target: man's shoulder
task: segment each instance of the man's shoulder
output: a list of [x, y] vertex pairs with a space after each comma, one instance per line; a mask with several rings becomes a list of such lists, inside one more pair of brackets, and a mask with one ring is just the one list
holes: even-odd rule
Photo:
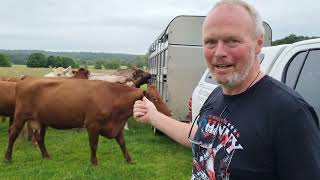
[[285, 108], [287, 109], [291, 107], [296, 108], [303, 106], [310, 106], [298, 92], [294, 91], [294, 90], [283, 83], [271, 77], [266, 75], [263, 80], [264, 81], [260, 87], [260, 89], [263, 93], [259, 95], [263, 97], [264, 97], [266, 101], [272, 103], [273, 106], [281, 108]]
[[213, 101], [220, 96], [223, 96], [223, 91], [221, 85], [220, 85], [214, 89], [210, 94], [204, 104], [209, 103]]

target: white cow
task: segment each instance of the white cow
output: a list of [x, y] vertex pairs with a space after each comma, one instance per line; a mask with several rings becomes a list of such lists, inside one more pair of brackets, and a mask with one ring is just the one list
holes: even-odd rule
[[134, 84], [133, 80], [130, 79], [123, 76], [114, 75], [110, 75], [97, 73], [91, 73], [89, 77], [89, 80], [100, 80], [104, 81], [117, 83], [124, 84], [128, 86], [133, 87], [134, 85]]
[[61, 67], [55, 68], [52, 69], [52, 72], [49, 73], [44, 75], [44, 77], [72, 77], [73, 75], [72, 69], [70, 65], [69, 67], [65, 69], [66, 68]]

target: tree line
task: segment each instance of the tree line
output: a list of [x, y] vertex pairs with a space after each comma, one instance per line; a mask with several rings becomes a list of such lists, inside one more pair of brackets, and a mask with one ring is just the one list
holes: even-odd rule
[[[94, 68], [99, 69], [105, 68], [108, 69], [118, 69], [122, 66], [131, 67], [133, 66], [140, 67], [146, 66], [147, 62], [147, 57], [143, 55], [140, 55], [136, 56], [134, 60], [128, 62], [119, 58], [106, 59], [102, 60], [96, 60], [93, 64], [86, 61], [85, 60], [77, 61], [69, 57], [57, 56], [53, 56], [53, 55], [46, 57], [45, 54], [41, 53], [33, 53], [27, 58], [26, 65], [27, 67], [34, 68], [39, 68], [44, 67], [42, 68], [55, 67], [63, 67], [65, 68], [70, 66], [73, 68], [77, 68], [81, 66], [86, 67], [89, 65], [94, 65]], [[3, 67], [11, 67], [12, 62], [11, 64], [10, 56], [7, 55], [3, 53], [0, 53], [0, 66]]]
[[137, 55], [132, 54], [116, 53], [112, 53], [92, 52], [57, 52], [38, 50], [6, 50], [0, 49], [0, 53], [3, 53], [7, 55], [10, 59], [13, 64], [27, 65], [26, 64], [27, 60], [30, 55], [34, 53], [41, 53], [45, 55], [46, 57], [53, 56], [68, 57], [72, 59], [77, 63], [78, 62], [84, 62], [84, 61], [89, 65], [94, 65], [95, 61], [100, 60], [106, 60], [115, 58], [120, 59], [124, 61], [133, 61], [136, 57]]
[[[33, 53], [28, 56], [25, 63], [25, 57], [27, 50], [11, 50], [15, 53], [12, 54], [5, 53], [9, 51], [0, 50], [0, 67], [11, 67], [13, 54], [16, 59], [17, 56], [19, 60], [17, 64], [25, 64], [29, 67], [66, 67], [71, 66], [74, 68], [81, 66], [87, 67], [89, 65], [93, 65], [96, 69], [100, 69], [104, 68], [109, 69], [118, 69], [122, 66], [133, 67], [131, 66], [142, 67], [147, 65], [147, 56], [143, 55], [114, 54], [110, 53], [87, 53], [83, 52], [75, 53], [71, 53], [73, 57], [80, 57], [95, 58], [93, 59], [81, 59], [64, 56], [52, 55], [55, 52], [48, 52], [47, 54], [52, 54], [47, 57], [43, 51], [31, 51], [35, 53]], [[294, 34], [290, 34], [290, 35], [281, 39], [273, 41], [272, 44], [273, 46], [283, 44], [289, 44], [300, 41], [309, 39], [318, 38], [318, 37], [298, 36]], [[70, 53], [66, 52], [59, 52], [59, 54], [70, 55]]]
[[70, 67], [75, 68], [79, 67], [74, 61], [74, 60], [68, 57], [52, 56], [46, 57], [44, 54], [40, 53], [33, 53], [28, 57], [26, 65], [27, 65], [27, 67], [37, 68], [38, 67], [62, 67], [67, 68], [65, 67], [72, 66]]
[[127, 66], [125, 67], [130, 68], [134, 66], [137, 67], [142, 68], [147, 65], [147, 56], [143, 55], [139, 55], [141, 56], [136, 56], [136, 58], [132, 61], [125, 61], [118, 59], [112, 58], [114, 59], [108, 60], [99, 60], [95, 62], [94, 67], [96, 69], [102, 69], [103, 67], [106, 69], [118, 69], [122, 66]]
[[278, 45], [285, 44], [289, 44], [300, 41], [305, 40], [317, 38], [320, 38], [315, 36], [310, 37], [306, 36], [298, 36], [294, 34], [290, 34], [290, 35], [281, 39], [273, 41], [272, 44], [273, 46]]

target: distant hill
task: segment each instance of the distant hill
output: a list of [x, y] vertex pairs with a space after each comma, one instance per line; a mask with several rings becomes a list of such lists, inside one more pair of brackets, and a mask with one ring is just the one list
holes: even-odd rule
[[119, 59], [125, 61], [132, 61], [139, 55], [128, 54], [116, 53], [112, 53], [92, 52], [55, 52], [39, 50], [6, 50], [0, 49], [0, 53], [4, 53], [10, 57], [12, 63], [17, 64], [26, 64], [27, 58], [33, 53], [40, 53], [38, 52], [45, 54], [47, 57], [51, 55], [55, 56], [68, 57], [69, 57], [77, 61], [85, 61], [93, 63], [96, 61], [101, 60]]

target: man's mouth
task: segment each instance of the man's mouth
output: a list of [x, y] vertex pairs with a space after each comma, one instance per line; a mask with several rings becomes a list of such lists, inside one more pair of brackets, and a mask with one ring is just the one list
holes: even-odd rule
[[221, 69], [226, 69], [232, 66], [233, 65], [215, 65], [216, 68]]

